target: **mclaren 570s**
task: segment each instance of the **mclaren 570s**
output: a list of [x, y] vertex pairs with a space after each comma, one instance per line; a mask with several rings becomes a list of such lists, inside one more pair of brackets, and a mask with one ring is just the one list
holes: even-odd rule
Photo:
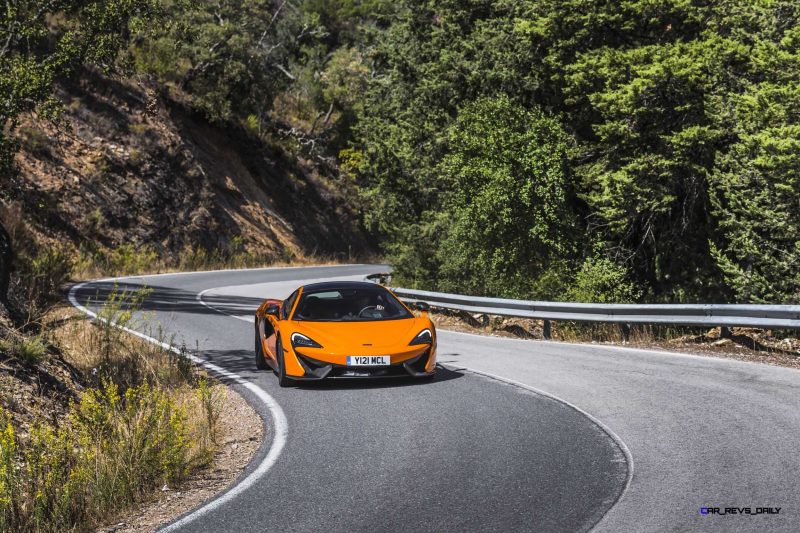
[[[284, 300], [266, 299], [255, 314], [255, 358], [258, 369], [272, 368], [277, 374], [280, 387], [290, 386], [293, 382], [331, 378], [371, 378], [401, 376], [428, 378], [434, 376], [436, 361], [436, 332], [427, 312], [427, 304], [418, 301], [407, 306], [388, 289], [375, 283], [344, 281], [317, 283], [301, 286]], [[418, 317], [412, 310], [420, 311]]]

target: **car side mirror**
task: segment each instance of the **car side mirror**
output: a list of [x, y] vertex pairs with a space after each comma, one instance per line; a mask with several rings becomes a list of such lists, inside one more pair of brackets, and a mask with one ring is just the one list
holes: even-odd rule
[[277, 320], [279, 317], [280, 312], [280, 308], [278, 305], [274, 304], [269, 304], [265, 311], [265, 315], [269, 315], [274, 316]]
[[419, 311], [426, 312], [430, 311], [430, 306], [427, 302], [419, 301], [415, 301], [410, 304], [412, 308], [417, 310]]

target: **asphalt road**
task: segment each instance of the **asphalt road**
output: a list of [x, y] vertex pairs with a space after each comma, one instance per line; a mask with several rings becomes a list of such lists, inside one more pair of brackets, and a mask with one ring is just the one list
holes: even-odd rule
[[[198, 355], [256, 385], [275, 399], [288, 419], [288, 436], [278, 460], [247, 489], [181, 527], [180, 531], [581, 531], [594, 528], [599, 531], [800, 531], [800, 464], [796, 447], [800, 428], [800, 371], [734, 361], [639, 350], [486, 337], [439, 331], [439, 362], [443, 364], [434, 381], [330, 382], [280, 390], [273, 373], [254, 370], [252, 312], [264, 296], [283, 297], [309, 279], [356, 279], [383, 268], [358, 265], [344, 267], [321, 267], [180, 274], [126, 279], [119, 287], [149, 286], [153, 291], [144, 304], [141, 327], [150, 335], [160, 327], [175, 343], [198, 349]], [[254, 471], [267, 455], [274, 420], [265, 405], [248, 389], [234, 384], [265, 418], [268, 439], [243, 477]], [[781, 507], [779, 515], [701, 515], [700, 507]], [[82, 304], [115, 289], [112, 282], [94, 282], [77, 291]]]

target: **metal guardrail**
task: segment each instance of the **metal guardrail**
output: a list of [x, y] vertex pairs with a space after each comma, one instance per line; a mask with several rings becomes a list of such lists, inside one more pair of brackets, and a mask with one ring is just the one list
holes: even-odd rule
[[549, 302], [477, 297], [399, 288], [392, 288], [393, 292], [403, 300], [423, 301], [432, 306], [487, 314], [540, 319], [638, 324], [661, 324], [695, 326], [737, 326], [767, 328], [800, 328], [800, 306], [790, 305], [689, 304], [606, 304]]
[[[725, 328], [722, 335], [729, 334], [728, 327], [750, 327], [770, 329], [800, 329], [800, 305], [678, 304], [606, 304], [533, 301], [480, 297], [398, 288], [391, 289], [403, 301], [422, 301], [433, 307], [464, 311], [472, 313], [539, 319], [544, 320], [544, 336], [549, 339], [550, 321], [570, 321], [616, 323], [622, 327], [625, 337], [631, 324], [654, 324]], [[378, 282], [388, 278], [377, 275], [368, 277]]]

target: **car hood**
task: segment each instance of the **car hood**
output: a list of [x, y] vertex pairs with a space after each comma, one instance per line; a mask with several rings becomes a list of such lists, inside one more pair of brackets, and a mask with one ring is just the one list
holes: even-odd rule
[[329, 350], [354, 349], [370, 345], [375, 348], [391, 347], [401, 345], [405, 346], [423, 329], [430, 326], [429, 320], [421, 317], [392, 320], [339, 322], [325, 322], [297, 321], [293, 330], [308, 336]]

